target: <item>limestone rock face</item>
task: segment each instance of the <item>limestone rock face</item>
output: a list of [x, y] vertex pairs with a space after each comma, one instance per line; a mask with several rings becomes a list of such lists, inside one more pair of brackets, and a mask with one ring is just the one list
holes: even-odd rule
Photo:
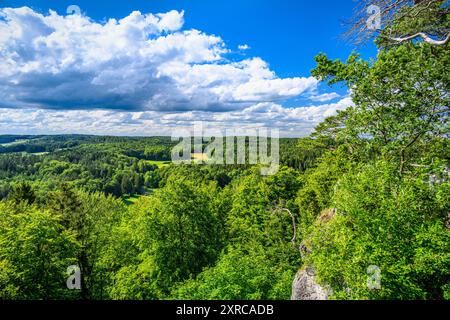
[[310, 267], [305, 269], [298, 272], [293, 282], [292, 289], [292, 293], [291, 300], [327, 300], [330, 294], [330, 290], [324, 288], [317, 284], [315, 274], [313, 269], [314, 268]]

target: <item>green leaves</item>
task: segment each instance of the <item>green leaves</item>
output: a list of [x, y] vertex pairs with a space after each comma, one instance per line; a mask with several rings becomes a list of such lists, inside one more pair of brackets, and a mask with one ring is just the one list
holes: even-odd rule
[[[422, 1], [422, 3], [417, 3], [413, 6], [406, 5], [393, 15], [392, 20], [380, 33], [376, 40], [377, 45], [383, 48], [398, 45], [406, 41], [405, 39], [416, 34], [421, 33], [427, 37], [434, 40], [442, 40], [446, 38], [448, 34], [450, 25], [448, 1], [442, 0]], [[423, 41], [424, 39], [420, 37], [415, 37], [407, 41]]]
[[0, 297], [4, 299], [61, 299], [71, 296], [65, 285], [67, 268], [71, 265], [76, 264], [76, 258], [79, 247], [72, 232], [64, 231], [57, 217], [51, 215], [48, 211], [44, 211], [32, 206], [22, 207], [18, 212], [5, 203], [0, 203]]
[[[376, 166], [365, 166], [353, 174], [348, 174], [341, 180], [333, 201], [338, 213], [330, 222], [323, 224], [315, 223], [311, 236], [310, 244], [312, 252], [306, 263], [313, 264], [321, 280], [332, 287], [336, 298], [369, 299], [436, 299], [443, 298], [443, 286], [447, 284], [450, 264], [450, 251], [448, 246], [450, 235], [444, 224], [448, 210], [448, 203], [444, 205], [436, 200], [438, 190], [448, 188], [448, 182], [438, 185], [434, 190], [421, 178], [396, 179], [391, 166], [379, 162]], [[366, 268], [371, 265], [377, 265], [381, 270], [382, 281], [380, 290], [372, 290], [366, 286], [367, 275]]]
[[378, 156], [398, 162], [399, 171], [403, 172], [410, 162], [421, 157], [420, 148], [415, 147], [421, 143], [448, 133], [449, 93], [450, 76], [448, 70], [450, 56], [446, 47], [435, 48], [430, 45], [421, 43], [404, 45], [387, 50], [380, 51], [376, 61], [370, 64], [359, 59], [357, 55], [352, 55], [345, 64], [339, 61], [332, 61], [322, 54], [316, 57], [318, 65], [312, 72], [318, 79], [327, 80], [331, 84], [343, 81], [352, 91], [352, 98], [355, 106], [320, 125], [317, 130], [318, 135], [327, 135], [343, 143], [349, 144], [356, 153], [369, 155], [366, 159]]
[[174, 288], [173, 297], [177, 299], [212, 300], [246, 300], [261, 299], [265, 300], [270, 299], [289, 299], [291, 283], [295, 273], [293, 269], [288, 265], [278, 267], [268, 262], [269, 257], [266, 252], [265, 248], [256, 243], [251, 243], [237, 248], [232, 247], [225, 253], [223, 253], [215, 266], [207, 269], [194, 280], [187, 281], [178, 287]]
[[[128, 291], [132, 298], [136, 294], [124, 287], [128, 285], [153, 288], [144, 296], [162, 298], [175, 283], [185, 280], [201, 272], [203, 268], [213, 264], [221, 248], [221, 234], [219, 218], [212, 206], [215, 193], [216, 184], [196, 184], [191, 181], [184, 179], [180, 181], [175, 176], [168, 179], [165, 187], [157, 191], [150, 198], [136, 203], [130, 210], [130, 220], [124, 223], [135, 224], [138, 232], [133, 242], [136, 246], [138, 258], [137, 266], [128, 265], [123, 267], [115, 274], [116, 287], [111, 290], [112, 296], [125, 297]], [[134, 270], [128, 277], [124, 270]]]

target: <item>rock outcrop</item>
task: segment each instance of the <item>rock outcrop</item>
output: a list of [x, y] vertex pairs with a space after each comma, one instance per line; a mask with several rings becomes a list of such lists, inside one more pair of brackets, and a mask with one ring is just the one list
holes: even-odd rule
[[[332, 293], [331, 289], [325, 288], [317, 283], [314, 268], [310, 266], [298, 271], [292, 285], [292, 291], [291, 300], [328, 300], [328, 298]], [[329, 208], [322, 211], [318, 218], [318, 224], [327, 224], [337, 215], [337, 208]], [[306, 260], [308, 256], [312, 253], [310, 246], [310, 239], [306, 238], [300, 245], [299, 249], [302, 260]]]
[[331, 293], [331, 291], [321, 286], [317, 283], [314, 271], [312, 267], [308, 267], [310, 268], [303, 269], [298, 272], [293, 282], [292, 289], [292, 293], [291, 300], [327, 300]]

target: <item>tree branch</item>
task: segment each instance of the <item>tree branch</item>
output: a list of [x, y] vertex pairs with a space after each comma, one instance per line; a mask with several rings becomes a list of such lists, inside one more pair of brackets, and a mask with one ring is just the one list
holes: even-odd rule
[[420, 37], [426, 42], [433, 45], [444, 45], [448, 43], [450, 39], [450, 33], [448, 33], [445, 39], [441, 40], [435, 40], [430, 37], [424, 33], [420, 32], [413, 35], [397, 38], [399, 37], [386, 37], [387, 39], [398, 42], [404, 42], [412, 40], [417, 38]]
[[286, 208], [277, 207], [273, 209], [273, 212], [279, 211], [283, 211], [288, 213], [290, 216], [292, 220], [293, 230], [293, 237], [291, 241], [294, 245], [295, 244], [297, 237], [297, 228], [296, 224], [295, 217], [290, 210]]

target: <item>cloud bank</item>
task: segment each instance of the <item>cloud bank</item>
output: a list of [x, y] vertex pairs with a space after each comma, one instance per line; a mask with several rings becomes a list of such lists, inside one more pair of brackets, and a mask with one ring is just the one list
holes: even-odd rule
[[27, 131], [33, 133], [57, 133], [70, 132], [85, 133], [151, 135], [168, 131], [174, 127], [190, 125], [192, 121], [207, 120], [218, 126], [276, 126], [290, 134], [308, 134], [318, 121], [351, 104], [349, 98], [343, 98], [338, 103], [285, 109], [282, 102], [300, 96], [311, 97], [312, 101], [325, 102], [340, 97], [335, 94], [317, 95], [318, 81], [311, 77], [280, 78], [270, 68], [267, 62], [258, 57], [234, 61], [227, 58], [230, 51], [220, 37], [197, 30], [183, 30], [185, 12], [173, 11], [157, 14], [143, 14], [137, 11], [120, 20], [111, 19], [101, 24], [83, 15], [60, 16], [54, 10], [44, 15], [24, 6], [23, 8], [0, 8], [0, 132]]

